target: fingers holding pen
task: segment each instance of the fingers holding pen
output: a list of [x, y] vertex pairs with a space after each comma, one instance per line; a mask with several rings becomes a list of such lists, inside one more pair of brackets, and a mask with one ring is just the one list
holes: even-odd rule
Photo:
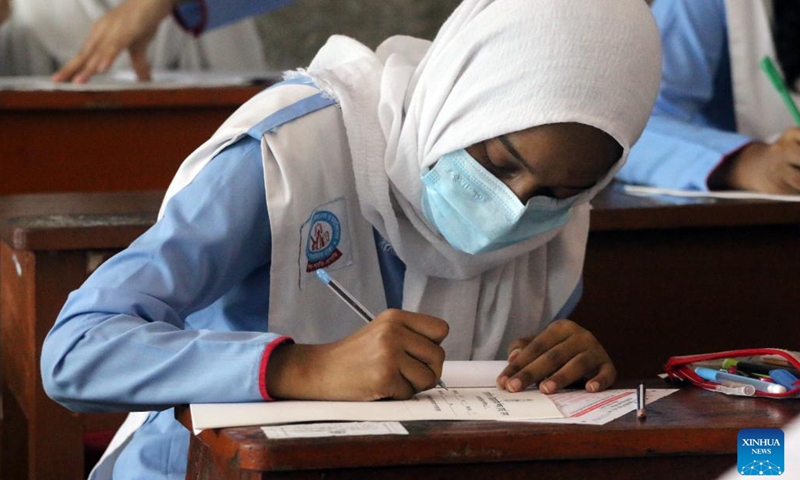
[[[445, 354], [444, 350], [440, 345], [449, 332], [449, 325], [444, 321], [433, 316], [399, 310], [389, 309], [377, 316], [371, 325], [376, 331], [376, 342], [384, 347], [379, 350], [387, 352], [402, 352], [401, 356], [396, 363], [402, 376], [418, 391], [433, 387], [441, 376]], [[395, 363], [382, 361], [380, 363]]]
[[266, 373], [267, 390], [273, 398], [367, 401], [387, 398], [408, 399], [417, 392], [433, 387], [441, 375], [445, 352], [439, 344], [447, 334], [448, 326], [442, 319], [398, 310], [387, 310], [349, 336], [331, 343], [309, 345], [287, 344], [276, 347], [270, 358]]

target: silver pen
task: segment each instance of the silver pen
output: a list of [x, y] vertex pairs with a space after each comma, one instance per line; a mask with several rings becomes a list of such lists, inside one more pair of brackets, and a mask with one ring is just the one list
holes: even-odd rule
[[[317, 277], [325, 284], [341, 299], [361, 318], [367, 323], [369, 323], [376, 317], [362, 304], [340, 284], [330, 276], [328, 272], [323, 268], [316, 270]], [[446, 389], [448, 388], [440, 378], [437, 382], [437, 386]]]

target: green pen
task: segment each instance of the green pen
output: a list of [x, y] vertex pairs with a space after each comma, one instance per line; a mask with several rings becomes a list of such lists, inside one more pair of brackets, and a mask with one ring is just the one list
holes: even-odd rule
[[797, 126], [800, 126], [800, 111], [791, 96], [786, 86], [773, 61], [769, 56], [765, 56], [760, 63], [761, 68], [765, 72], [780, 95], [783, 101], [787, 107]]

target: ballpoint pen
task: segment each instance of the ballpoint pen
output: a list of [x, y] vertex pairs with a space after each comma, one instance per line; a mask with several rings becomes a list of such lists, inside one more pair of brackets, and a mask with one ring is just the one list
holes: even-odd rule
[[[362, 304], [340, 284], [330, 276], [330, 275], [324, 268], [316, 270], [317, 277], [325, 284], [341, 299], [361, 318], [367, 323], [369, 323], [376, 317]], [[446, 389], [448, 388], [440, 378], [437, 382], [437, 386]]]
[[796, 125], [800, 126], [800, 111], [791, 96], [784, 82], [772, 60], [769, 56], [765, 56], [760, 63], [762, 69], [767, 75], [778, 92], [792, 117]]

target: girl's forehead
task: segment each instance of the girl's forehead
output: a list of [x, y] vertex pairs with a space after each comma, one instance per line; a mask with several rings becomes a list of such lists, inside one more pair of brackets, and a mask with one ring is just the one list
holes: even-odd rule
[[[607, 171], [622, 155], [623, 149], [610, 135], [594, 127], [576, 123], [560, 123], [539, 126], [506, 135], [507, 140], [512, 143], [518, 154], [534, 167], [541, 167], [553, 162], [562, 163], [572, 163], [572, 161], [582, 164], [590, 170], [594, 169], [600, 172]], [[597, 159], [597, 161], [586, 161], [592, 159]]]

